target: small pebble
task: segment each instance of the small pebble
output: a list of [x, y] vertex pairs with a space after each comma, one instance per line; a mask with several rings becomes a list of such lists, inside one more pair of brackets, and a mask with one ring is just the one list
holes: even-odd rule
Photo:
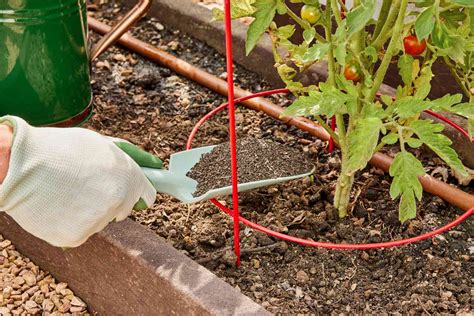
[[252, 259], [252, 265], [255, 269], [259, 269], [261, 266], [260, 261], [257, 259]]
[[301, 270], [296, 273], [296, 279], [298, 283], [303, 284], [307, 283], [310, 279], [308, 275], [305, 271]]

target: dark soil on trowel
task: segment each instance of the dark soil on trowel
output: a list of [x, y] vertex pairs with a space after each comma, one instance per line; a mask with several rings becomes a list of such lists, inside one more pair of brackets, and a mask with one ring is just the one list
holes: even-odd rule
[[[294, 148], [283, 145], [270, 140], [251, 138], [244, 138], [236, 140], [238, 169], [238, 183], [241, 184], [255, 181], [285, 177], [294, 176], [310, 172], [313, 168], [313, 164], [306, 156], [304, 152], [300, 152]], [[231, 185], [231, 173], [230, 150], [229, 143], [223, 143], [212, 149], [212, 151], [203, 155], [198, 163], [187, 173], [187, 176], [199, 182], [193, 196], [199, 196], [213, 189], [225, 187]]]
[[[231, 253], [233, 231], [232, 219], [208, 202], [186, 205], [166, 195], [158, 194], [156, 204], [148, 210], [132, 213], [131, 218], [153, 230], [175, 247], [272, 312], [285, 315], [302, 314], [364, 314], [387, 315], [471, 314], [474, 309], [473, 292], [474, 264], [474, 227], [471, 219], [445, 234], [403, 247], [365, 251], [340, 251], [307, 247], [280, 241], [241, 225], [242, 267], [234, 268]], [[338, 152], [327, 153], [326, 144], [301, 131], [278, 122], [261, 113], [238, 107], [236, 113], [238, 138], [249, 137], [272, 140], [308, 154], [317, 170], [314, 180], [308, 178], [259, 189], [240, 195], [240, 209], [242, 216], [274, 230], [303, 238], [340, 243], [358, 243], [377, 242], [416, 236], [452, 221], [463, 212], [427, 192], [419, 203], [417, 217], [403, 224], [398, 221], [397, 201], [392, 201], [389, 195], [390, 178], [378, 169], [369, 167], [356, 175], [350, 212], [346, 219], [338, 219], [332, 204], [335, 183], [340, 163]], [[95, 114], [87, 126], [104, 134], [128, 139], [160, 157], [167, 163], [171, 154], [185, 149], [186, 139], [195, 123], [207, 112], [225, 102], [224, 98], [164, 68], [146, 61], [123, 49], [113, 48], [93, 63], [93, 81]], [[202, 43], [166, 26], [151, 18], [146, 18], [133, 29], [134, 35], [174, 54], [222, 78], [226, 78], [224, 58]], [[193, 146], [215, 145], [228, 142], [226, 112], [215, 116], [200, 128]], [[236, 66], [236, 84], [253, 92], [270, 88], [253, 74]], [[102, 0], [94, 16], [110, 24], [126, 12], [121, 5]], [[454, 184], [454, 180], [439, 159], [428, 159], [417, 152], [417, 156], [425, 161], [425, 172]], [[286, 96], [271, 97], [275, 103], [284, 106], [290, 103]], [[474, 188], [470, 186], [461, 189], [473, 193]], [[222, 200], [231, 207], [231, 198]]]

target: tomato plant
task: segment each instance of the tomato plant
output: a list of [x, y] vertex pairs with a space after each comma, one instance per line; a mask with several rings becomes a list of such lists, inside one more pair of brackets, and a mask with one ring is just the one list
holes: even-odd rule
[[413, 56], [417, 56], [422, 54], [426, 49], [427, 43], [425, 38], [421, 41], [417, 40], [419, 39], [414, 35], [407, 35], [403, 40], [405, 53]]
[[[451, 141], [442, 133], [443, 125], [421, 118], [420, 113], [425, 110], [453, 112], [468, 119], [468, 127], [471, 137], [474, 131], [474, 3], [470, 0], [384, 0], [375, 20], [376, 0], [354, 0], [351, 8], [345, 6], [342, 0], [327, 0], [323, 8], [317, 0], [290, 0], [317, 8], [321, 15], [316, 26], [308, 13], [299, 16], [288, 7], [284, 0], [232, 0], [231, 13], [233, 18], [254, 17], [247, 31], [246, 52], [250, 53], [264, 33], [268, 34], [272, 42], [276, 68], [283, 81], [296, 97], [296, 101], [285, 110], [284, 116], [310, 116], [325, 128], [339, 146], [341, 153], [341, 169], [335, 190], [334, 205], [338, 210], [341, 217], [346, 216], [350, 203], [354, 174], [364, 169], [373, 155], [385, 146], [398, 144], [399, 150], [395, 155], [390, 171], [392, 179], [390, 194], [393, 199], [399, 199], [399, 219], [403, 222], [416, 216], [416, 203], [421, 199], [423, 191], [419, 178], [425, 175], [425, 169], [412, 150], [422, 145], [427, 146], [458, 174], [467, 175], [467, 171], [451, 146]], [[448, 66], [464, 94], [447, 95], [435, 100], [427, 98], [431, 90], [432, 66], [436, 60], [441, 60]], [[299, 74], [315, 63], [327, 63], [328, 75], [326, 81], [305, 85], [297, 80]], [[391, 64], [397, 64], [402, 81], [396, 90], [395, 100], [391, 95], [377, 95]], [[278, 26], [273, 22], [275, 15], [287, 15], [294, 23]], [[296, 23], [303, 29], [303, 39], [300, 43], [292, 40]], [[337, 128], [334, 133], [325, 121], [332, 116], [336, 117]], [[222, 13], [216, 12], [216, 18], [222, 17]]]
[[315, 6], [305, 4], [301, 9], [300, 14], [302, 19], [310, 23], [310, 24], [314, 24], [320, 20], [321, 16], [319, 9]]

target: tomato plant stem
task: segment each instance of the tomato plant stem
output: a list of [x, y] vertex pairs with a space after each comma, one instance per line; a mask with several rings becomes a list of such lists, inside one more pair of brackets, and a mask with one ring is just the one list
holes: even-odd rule
[[324, 25], [326, 38], [329, 44], [328, 61], [328, 80], [331, 85], [336, 86], [335, 76], [336, 72], [335, 62], [334, 57], [334, 45], [332, 41], [331, 24], [332, 26], [331, 19], [331, 6], [326, 6], [326, 25]]
[[395, 55], [398, 49], [400, 37], [402, 31], [408, 0], [402, 0], [399, 13], [397, 19], [393, 28], [392, 38], [390, 42], [386, 52], [382, 60], [381, 64], [376, 72], [373, 86], [368, 97], [368, 100], [373, 100], [381, 85], [385, 76], [393, 56]]
[[[393, 25], [396, 20], [398, 16], [405, 16], [401, 12], [401, 0], [394, 0], [392, 4], [392, 8], [385, 22], [382, 21], [383, 25], [382, 29], [378, 35], [374, 40], [372, 44], [376, 51], [380, 51], [383, 46], [389, 37], [392, 30]], [[392, 33], [395, 34], [395, 32]]]
[[459, 76], [455, 69], [455, 66], [450, 63], [448, 58], [445, 56], [443, 59], [448, 68], [458, 84], [461, 89], [463, 93], [467, 98], [471, 98], [471, 94], [470, 92], [464, 83], [464, 82]]
[[379, 15], [374, 33], [372, 38], [375, 39], [380, 33], [383, 27], [386, 22], [389, 15], [391, 6], [392, 4], [392, 0], [384, 0], [382, 4], [381, 10]]
[[[350, 199], [350, 195], [354, 180], [354, 175], [350, 175], [344, 174], [344, 169], [342, 169], [341, 173], [338, 179], [335, 194], [334, 203], [334, 207], [338, 210], [338, 214], [341, 218], [346, 216], [349, 205]], [[344, 163], [344, 159], [343, 161], [342, 163]]]
[[338, 27], [340, 27], [342, 23], [341, 13], [338, 5], [337, 0], [331, 0], [331, 10], [333, 11], [333, 15], [335, 18], [336, 24], [337, 22]]

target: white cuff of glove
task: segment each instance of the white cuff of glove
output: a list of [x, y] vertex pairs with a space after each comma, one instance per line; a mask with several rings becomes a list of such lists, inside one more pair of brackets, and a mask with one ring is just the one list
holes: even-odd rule
[[100, 231], [112, 220], [122, 220], [129, 215], [135, 203], [142, 198], [149, 207], [155, 202], [156, 191], [139, 167], [134, 161], [111, 141], [98, 133], [82, 128], [34, 128], [20, 118], [9, 116], [0, 118], [0, 124], [9, 123], [14, 127], [14, 136], [8, 173], [4, 181], [0, 186], [0, 211], [6, 211], [20, 226], [33, 235], [59, 247], [74, 247], [83, 243], [93, 234]]

